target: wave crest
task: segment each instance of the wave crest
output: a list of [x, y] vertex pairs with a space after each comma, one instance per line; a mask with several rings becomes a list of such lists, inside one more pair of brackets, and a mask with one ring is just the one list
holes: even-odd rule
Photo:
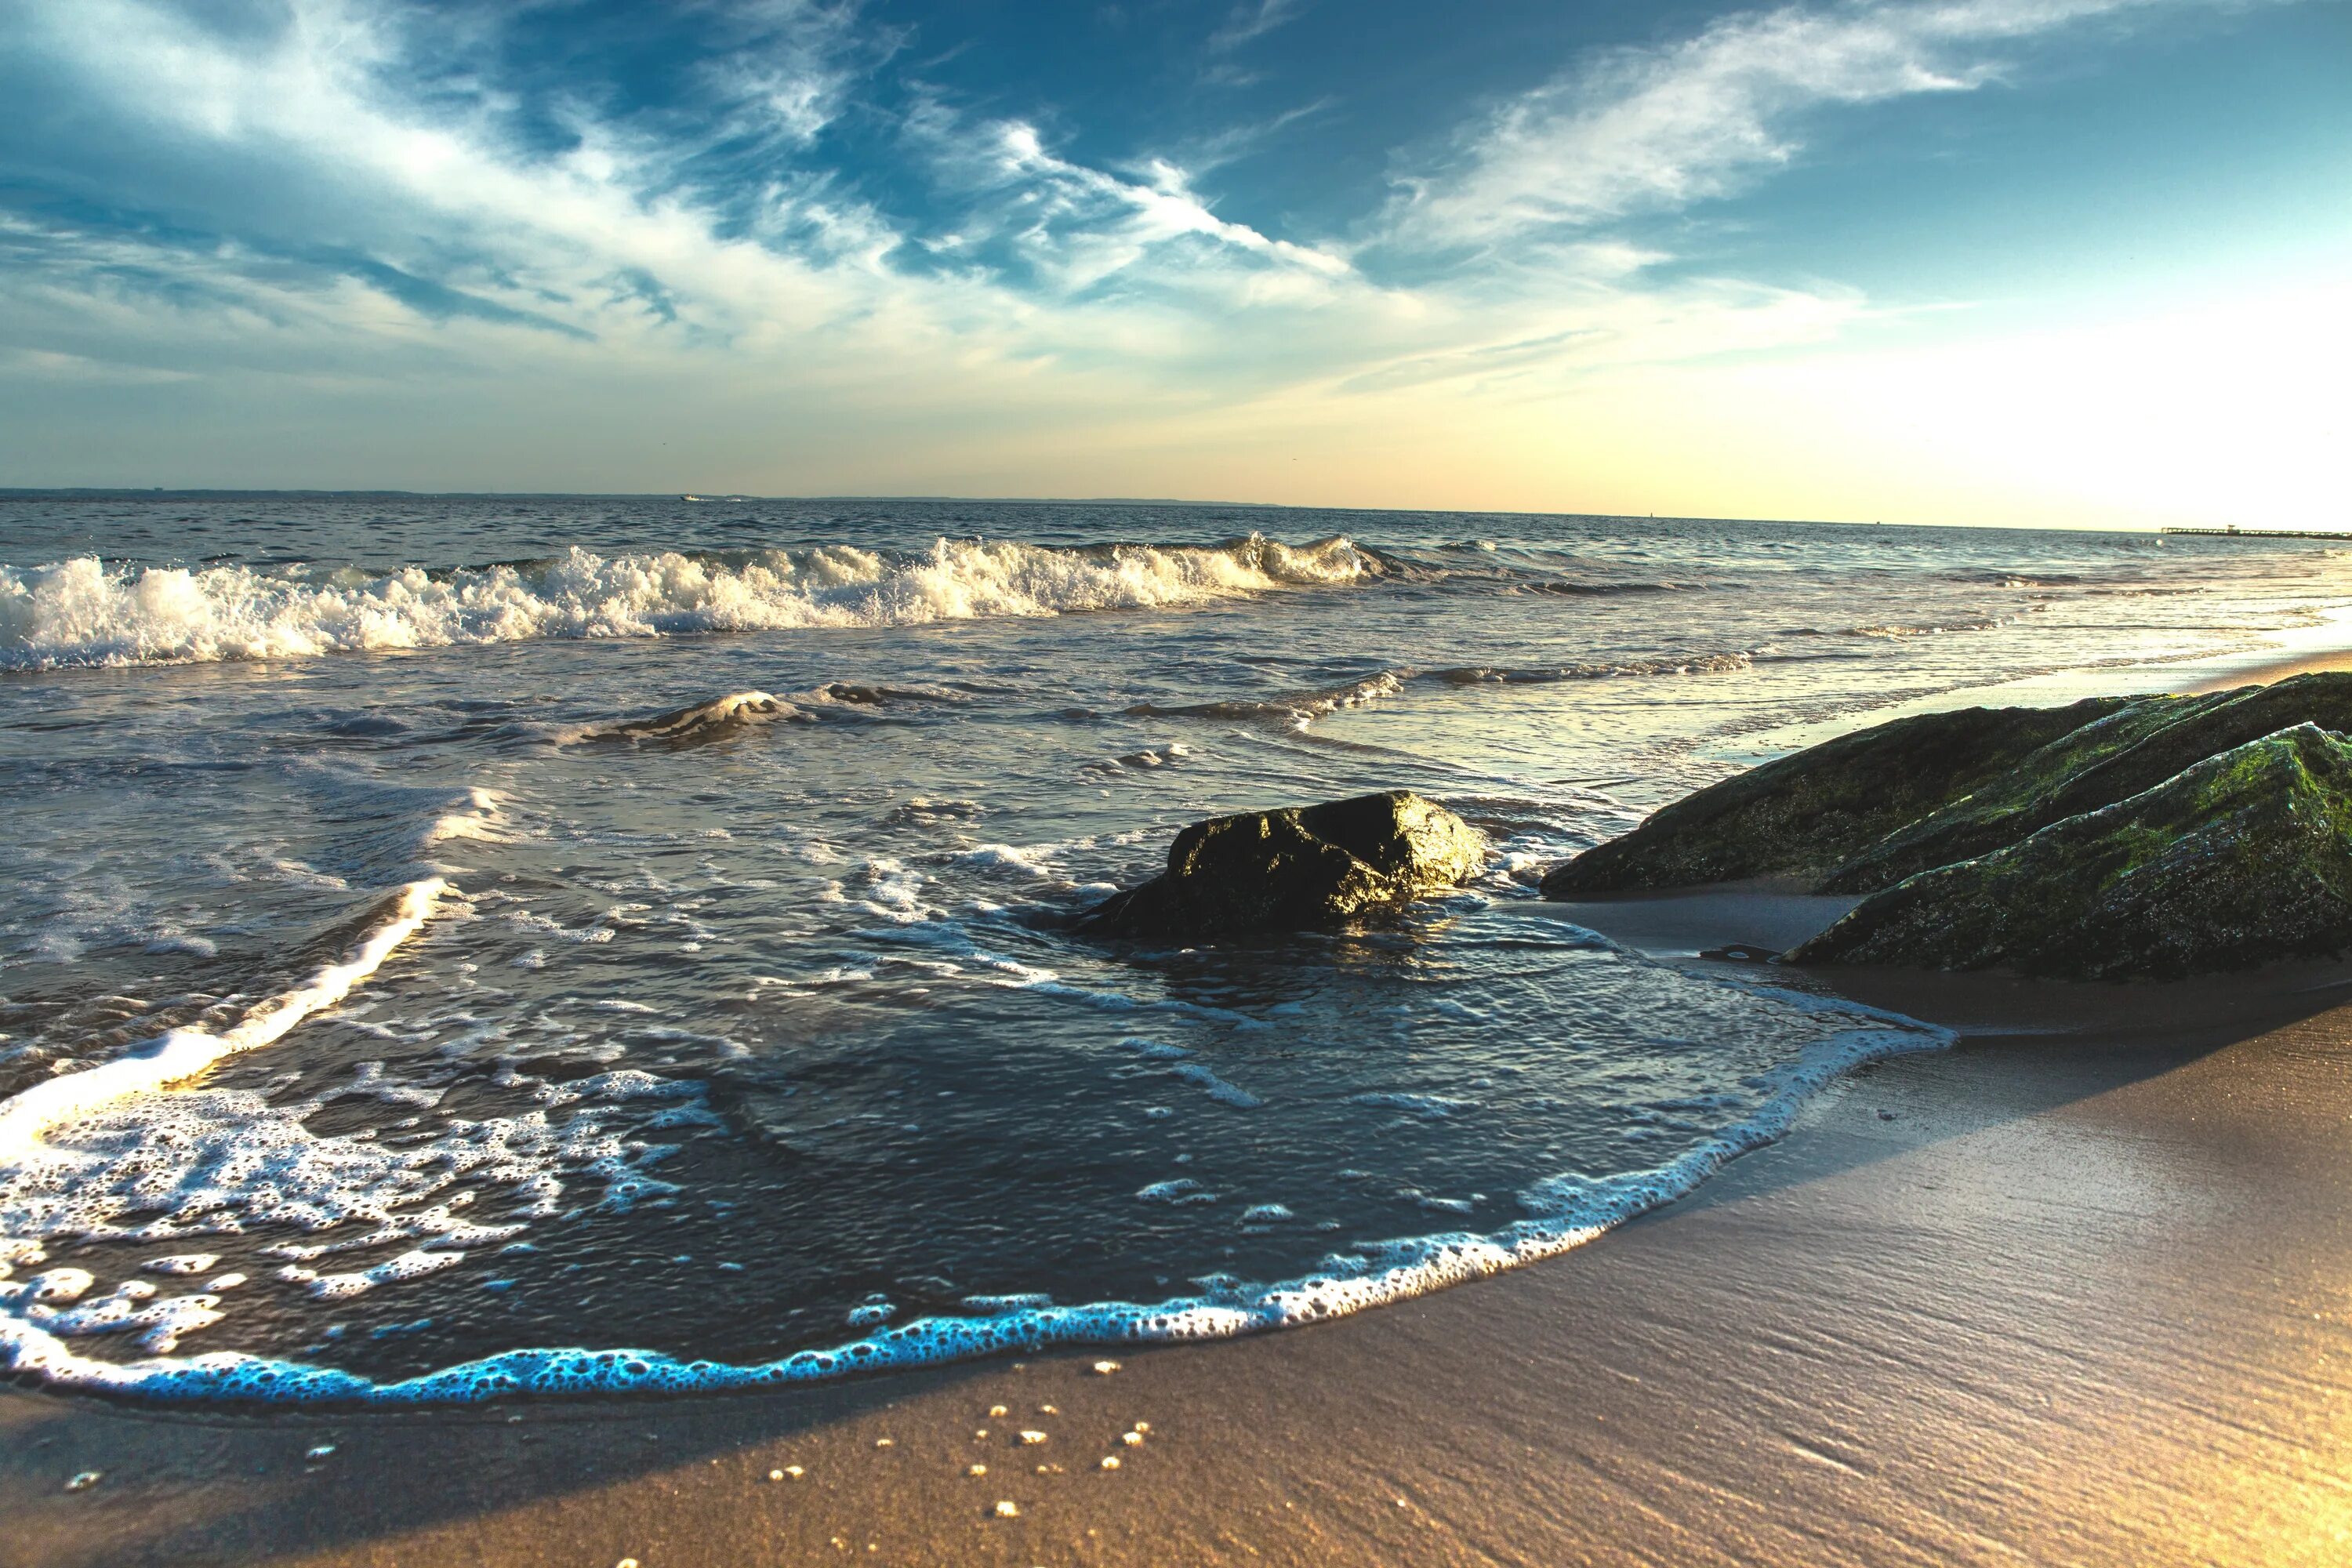
[[575, 547], [551, 560], [433, 572], [415, 565], [379, 574], [354, 568], [114, 568], [89, 557], [28, 569], [0, 567], [0, 670], [302, 657], [327, 652], [495, 643], [541, 638], [656, 637], [806, 627], [867, 627], [954, 620], [1180, 606], [1288, 588], [1349, 585], [1388, 574], [1381, 558], [1341, 537], [1292, 546], [1255, 534], [1213, 547], [1135, 544], [1055, 548], [998, 541], [939, 539], [925, 552], [900, 552], [834, 545], [722, 555], [663, 552], [599, 555]]

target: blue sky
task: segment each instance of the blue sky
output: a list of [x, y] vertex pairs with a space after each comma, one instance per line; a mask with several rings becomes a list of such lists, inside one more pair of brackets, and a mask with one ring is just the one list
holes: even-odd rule
[[540, 0], [0, 0], [0, 483], [1186, 496], [1302, 502], [2130, 524], [2296, 511], [2352, 522], [2319, 452], [2341, 439], [2339, 367], [2352, 344], [2352, 6], [2342, 0], [1978, 0], [1866, 5], [1217, 3], [871, 5], [738, 0], [659, 5]]

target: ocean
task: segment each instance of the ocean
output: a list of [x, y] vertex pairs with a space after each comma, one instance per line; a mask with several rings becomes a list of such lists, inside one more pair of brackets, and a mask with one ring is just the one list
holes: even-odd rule
[[[2143, 689], [2169, 665], [2273, 644], [2352, 606], [2352, 553], [2320, 541], [1119, 503], [158, 495], [0, 500], [0, 1363], [49, 1384], [163, 1397], [450, 1402], [528, 1391], [702, 1388], [783, 1382], [1034, 1346], [1217, 1337], [1339, 1315], [1579, 1246], [1773, 1136], [1840, 1070], [1950, 1036], [1839, 998], [1819, 977], [1644, 956], [1570, 922], [1535, 895], [1541, 870], [1691, 789], [1870, 713], [2033, 675], [2111, 669]], [[1068, 917], [1154, 872], [1176, 830], [1206, 816], [1399, 786], [1446, 802], [1493, 845], [1478, 879], [1381, 929], [1174, 947], [1090, 942]]]

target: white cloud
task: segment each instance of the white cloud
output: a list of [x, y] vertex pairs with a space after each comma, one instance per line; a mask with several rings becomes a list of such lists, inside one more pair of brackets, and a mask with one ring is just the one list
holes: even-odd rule
[[1822, 109], [1874, 103], [1910, 95], [1971, 90], [1996, 79], [2002, 66], [1995, 47], [2165, 0], [1932, 0], [1924, 4], [1791, 7], [1727, 16], [1690, 38], [1656, 47], [1604, 51], [1468, 126], [1435, 167], [1407, 174], [1387, 217], [1388, 238], [1425, 247], [1482, 247], [1537, 230], [1596, 223], [1726, 195], [1799, 153], [1804, 117]]
[[1257, 0], [1254, 5], [1245, 0], [1235, 6], [1226, 20], [1208, 37], [1207, 47], [1213, 53], [1229, 53], [1272, 31], [1292, 19], [1299, 9], [1297, 0]]

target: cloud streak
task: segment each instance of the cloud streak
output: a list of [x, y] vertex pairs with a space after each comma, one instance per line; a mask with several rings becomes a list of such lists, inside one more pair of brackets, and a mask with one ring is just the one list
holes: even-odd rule
[[1970, 91], [1998, 79], [2004, 64], [1999, 48], [2086, 21], [2148, 8], [2160, 0], [1937, 0], [1930, 4], [1790, 7], [1724, 16], [1688, 39], [1659, 47], [1603, 51], [1472, 123], [1432, 165], [1402, 176], [1402, 192], [1386, 213], [1386, 238], [1432, 249], [1489, 246], [1530, 233], [1591, 225], [1730, 195], [1764, 172], [1790, 163], [1801, 150], [1806, 124], [1822, 112], [1912, 96]]

